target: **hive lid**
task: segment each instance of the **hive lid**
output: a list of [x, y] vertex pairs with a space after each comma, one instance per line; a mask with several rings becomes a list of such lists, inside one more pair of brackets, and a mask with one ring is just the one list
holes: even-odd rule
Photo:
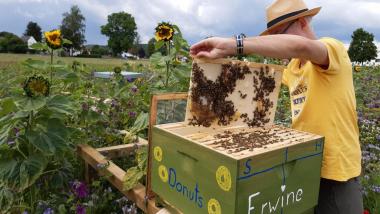
[[262, 126], [269, 126], [273, 124], [281, 82], [282, 72], [285, 66], [255, 63], [224, 59], [213, 60], [195, 59], [193, 63], [189, 93], [186, 111], [185, 123], [195, 126], [202, 126], [214, 128], [224, 126], [229, 127], [242, 125], [251, 127]]

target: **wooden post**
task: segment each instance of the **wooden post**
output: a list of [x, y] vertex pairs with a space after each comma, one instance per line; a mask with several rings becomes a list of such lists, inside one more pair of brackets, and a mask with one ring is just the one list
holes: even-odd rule
[[110, 161], [108, 167], [101, 169], [97, 168], [98, 164], [104, 164], [109, 160], [101, 154], [95, 149], [88, 145], [80, 144], [77, 148], [78, 155], [91, 167], [97, 171], [99, 175], [103, 176], [107, 176], [107, 180], [130, 200], [135, 202], [137, 206], [145, 212], [151, 214], [159, 212], [161, 208], [156, 207], [154, 200], [150, 200], [146, 201], [145, 193], [147, 188], [141, 184], [136, 185], [133, 189], [126, 191], [123, 187], [123, 183], [124, 177], [126, 172], [122, 169]]
[[153, 151], [152, 153], [151, 134], [152, 128], [155, 124], [156, 126], [157, 118], [157, 109], [158, 101], [169, 100], [180, 100], [187, 99], [188, 95], [186, 91], [185, 93], [174, 93], [158, 94], [152, 95], [151, 99], [150, 112], [149, 126], [148, 141], [148, 166], [146, 179], [146, 195], [148, 199], [152, 199], [153, 198], [155, 194], [154, 193], [151, 189], [151, 175], [152, 159]]

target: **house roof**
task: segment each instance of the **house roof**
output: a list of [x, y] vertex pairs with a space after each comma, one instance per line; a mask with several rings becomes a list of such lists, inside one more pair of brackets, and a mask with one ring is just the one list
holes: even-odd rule
[[30, 36], [25, 36], [25, 35], [20, 38], [25, 42], [26, 42], [32, 37]]

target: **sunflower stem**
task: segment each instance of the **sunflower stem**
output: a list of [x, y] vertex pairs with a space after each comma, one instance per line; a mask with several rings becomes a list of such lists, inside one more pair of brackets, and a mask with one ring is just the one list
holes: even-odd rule
[[32, 130], [33, 118], [33, 111], [34, 110], [30, 111], [28, 124], [29, 130]]
[[[170, 61], [168, 61], [170, 60], [166, 61], [166, 80], [165, 85], [167, 89], [169, 83], [170, 67]], [[170, 41], [166, 42], [167, 51], [167, 55], [170, 56]]]
[[50, 81], [52, 85], [53, 77], [53, 58], [54, 50], [51, 50], [50, 63]]

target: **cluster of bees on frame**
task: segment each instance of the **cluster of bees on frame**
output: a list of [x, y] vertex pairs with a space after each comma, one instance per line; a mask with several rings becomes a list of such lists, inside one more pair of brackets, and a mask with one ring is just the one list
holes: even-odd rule
[[[210, 127], [213, 121], [217, 120], [218, 125], [227, 126], [232, 121], [237, 110], [236, 110], [233, 102], [225, 99], [235, 90], [237, 81], [245, 79], [246, 74], [252, 74], [252, 72], [247, 65], [242, 66], [236, 62], [235, 64], [231, 63], [222, 64], [221, 69], [221, 73], [215, 81], [210, 80], [205, 76], [202, 68], [196, 63], [193, 64], [193, 71], [191, 93], [191, 110], [193, 117], [189, 119], [189, 125]], [[249, 127], [256, 127], [263, 126], [268, 123], [270, 119], [266, 116], [270, 114], [270, 110], [273, 106], [273, 103], [269, 97], [276, 87], [274, 76], [269, 74], [269, 67], [267, 66], [253, 71], [253, 78], [252, 82], [254, 90], [254, 96], [251, 100], [257, 103], [257, 105], [253, 112], [253, 118], [249, 118], [247, 113], [239, 115]], [[248, 95], [239, 90], [238, 92], [241, 99], [246, 99]]]

